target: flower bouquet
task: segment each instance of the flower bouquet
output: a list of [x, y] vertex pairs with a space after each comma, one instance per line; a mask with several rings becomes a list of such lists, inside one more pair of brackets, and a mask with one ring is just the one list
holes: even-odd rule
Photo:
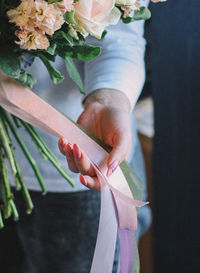
[[[3, 73], [31, 89], [37, 80], [25, 70], [32, 64], [35, 58], [40, 58], [46, 67], [53, 82], [56, 84], [60, 83], [64, 78], [61, 74], [52, 64], [55, 60], [56, 56], [60, 56], [63, 60], [70, 76], [79, 86], [80, 92], [84, 93], [84, 87], [80, 76], [73, 62], [73, 58], [86, 61], [90, 60], [97, 56], [100, 52], [100, 48], [85, 43], [85, 39], [89, 34], [101, 40], [105, 34], [105, 29], [108, 25], [115, 24], [121, 19], [126, 23], [136, 20], [150, 18], [150, 11], [145, 7], [140, 7], [139, 1], [101, 1], [101, 4], [94, 0], [90, 3], [92, 10], [91, 14], [87, 14], [86, 10], [87, 1], [59, 0], [25, 0], [19, 1], [17, 0], [1, 1], [0, 10], [0, 69]], [[57, 169], [68, 181], [73, 187], [73, 181], [37, 133], [33, 126], [13, 116], [11, 118], [5, 110], [1, 107], [0, 128], [0, 139], [1, 147], [0, 151], [1, 161], [1, 177], [0, 181], [1, 193], [0, 227], [4, 226], [1, 214], [1, 209], [4, 213], [4, 217], [8, 219], [13, 213], [14, 219], [18, 219], [18, 214], [13, 199], [13, 194], [11, 193], [5, 161], [5, 156], [8, 160], [15, 178], [17, 190], [21, 188], [27, 205], [27, 213], [30, 213], [33, 207], [30, 196], [23, 180], [18, 163], [15, 157], [13, 145], [9, 130], [11, 130], [27, 157], [34, 171], [44, 194], [46, 189], [40, 172], [30, 153], [16, 131], [18, 127], [24, 126], [39, 149], [43, 157], [48, 158]]]
[[[149, 9], [140, 5], [140, 0], [104, 0], [100, 1], [72, 0], [8, 0], [0, 0], [0, 103], [1, 107], [0, 124], [0, 198], [1, 202], [0, 211], [0, 228], [3, 227], [2, 211], [5, 219], [13, 215], [15, 220], [19, 219], [18, 214], [14, 201], [14, 197], [11, 191], [8, 175], [7, 161], [15, 178], [16, 188], [22, 191], [27, 207], [27, 213], [31, 213], [33, 205], [21, 173], [19, 164], [16, 159], [10, 130], [17, 140], [30, 163], [41, 186], [44, 194], [46, 190], [41, 174], [35, 162], [17, 131], [20, 126], [25, 127], [44, 158], [49, 160], [73, 187], [73, 182], [55, 156], [40, 137], [32, 125], [39, 127], [60, 137], [68, 132], [61, 132], [59, 125], [55, 125], [55, 120], [51, 120], [51, 115], [55, 114], [62, 124], [67, 122], [66, 118], [44, 102], [25, 87], [32, 88], [37, 80], [25, 70], [33, 63], [35, 58], [40, 58], [47, 69], [52, 80], [56, 84], [60, 83], [64, 77], [52, 64], [55, 60], [56, 56], [60, 56], [65, 64], [68, 74], [78, 85], [80, 92], [84, 93], [84, 87], [80, 76], [73, 62], [73, 58], [85, 61], [95, 58], [100, 52], [100, 48], [87, 44], [85, 38], [89, 35], [102, 40], [106, 34], [105, 28], [110, 25], [115, 24], [121, 19], [125, 24], [136, 20], [147, 19], [151, 16]], [[92, 150], [88, 153], [96, 168], [97, 173], [103, 185], [107, 185], [112, 192], [115, 199], [121, 229], [128, 228], [135, 230], [137, 226], [136, 208], [145, 204], [134, 199], [142, 200], [142, 188], [139, 180], [131, 171], [126, 162], [121, 163], [122, 174], [118, 169], [118, 175], [124, 182], [125, 176], [127, 181], [125, 189], [115, 188], [112, 183], [104, 179], [104, 166], [99, 167], [92, 154], [95, 148], [102, 160], [106, 157], [106, 149], [109, 153], [109, 148], [95, 139], [91, 144]], [[84, 141], [90, 143], [91, 134], [89, 138], [68, 119], [70, 131], [79, 136], [76, 140], [82, 142], [82, 147], [89, 148]], [[37, 105], [37, 111], [30, 110], [27, 104], [28, 101]], [[49, 110], [49, 118], [46, 122], [42, 120], [42, 114]], [[134, 213], [131, 221], [127, 224], [130, 212]], [[117, 226], [117, 221], [113, 220], [112, 226]], [[98, 246], [96, 257], [99, 257]], [[100, 236], [96, 243], [101, 242]], [[124, 231], [121, 231], [121, 237], [123, 237]], [[139, 270], [136, 265], [135, 273]], [[97, 141], [100, 145], [94, 144]], [[103, 189], [102, 194], [106, 195]], [[17, 116], [8, 114], [9, 112]], [[117, 178], [112, 175], [112, 179]], [[122, 210], [127, 213], [122, 214]], [[134, 237], [130, 233], [130, 238]], [[159, 2], [158, 0], [152, 2]], [[93, 267], [95, 268], [95, 261]]]

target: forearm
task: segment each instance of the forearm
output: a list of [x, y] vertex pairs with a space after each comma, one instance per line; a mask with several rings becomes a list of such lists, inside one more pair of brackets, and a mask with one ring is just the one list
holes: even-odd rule
[[[142, 21], [138, 22], [135, 22], [129, 25], [118, 24], [118, 25], [108, 29], [108, 33], [105, 38], [101, 43], [102, 50], [100, 55], [93, 60], [85, 63], [85, 87], [87, 95], [97, 89], [120, 90], [129, 100], [132, 108], [133, 108], [141, 92], [144, 82], [145, 74], [144, 63], [145, 41], [143, 37], [143, 27], [144, 23]], [[95, 45], [99, 45], [97, 41], [89, 41]]]

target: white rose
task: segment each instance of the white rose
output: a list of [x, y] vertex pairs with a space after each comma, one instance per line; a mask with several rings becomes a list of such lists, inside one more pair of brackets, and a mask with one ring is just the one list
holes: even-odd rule
[[74, 3], [74, 14], [77, 25], [73, 26], [76, 30], [86, 37], [89, 34], [99, 39], [100, 39], [104, 30], [107, 26], [117, 24], [120, 18], [121, 14], [118, 8], [115, 7], [115, 0], [79, 0], [78, 2]]

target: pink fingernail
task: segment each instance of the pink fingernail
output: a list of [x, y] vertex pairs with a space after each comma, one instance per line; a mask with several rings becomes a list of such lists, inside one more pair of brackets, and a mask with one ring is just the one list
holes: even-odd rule
[[119, 164], [119, 161], [118, 160], [114, 160], [110, 165], [107, 172], [107, 177], [108, 177], [115, 171]]
[[70, 144], [69, 143], [65, 145], [65, 150], [67, 154], [68, 152], [68, 155], [72, 156], [73, 154], [73, 150]]
[[81, 155], [82, 155], [81, 151], [78, 145], [76, 144], [73, 145], [73, 150], [75, 157], [78, 157], [76, 158], [81, 159]]
[[87, 186], [87, 182], [84, 176], [82, 175], [80, 175], [80, 182], [85, 186]]

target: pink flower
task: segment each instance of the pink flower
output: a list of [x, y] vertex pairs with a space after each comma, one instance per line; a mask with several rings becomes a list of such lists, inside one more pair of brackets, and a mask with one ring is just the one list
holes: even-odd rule
[[40, 0], [36, 0], [35, 3], [35, 9], [32, 14], [32, 19], [33, 19], [35, 23], [35, 27], [39, 28], [44, 34], [52, 35], [56, 30], [60, 29], [63, 23], [65, 22], [61, 11], [56, 3], [50, 4], [49, 5], [46, 1]]
[[49, 46], [49, 42], [46, 36], [36, 31], [28, 31], [24, 29], [22, 29], [20, 30], [15, 32], [16, 36], [20, 39], [19, 43], [18, 40], [16, 43], [20, 45], [20, 48], [29, 50], [38, 49], [47, 49]]
[[49, 4], [44, 0], [22, 0], [21, 4], [15, 9], [12, 9], [7, 12], [10, 22], [14, 22], [21, 29], [15, 32], [16, 36], [18, 37], [20, 41], [15, 43], [20, 45], [21, 48], [30, 50], [31, 49], [47, 49], [49, 45], [48, 37], [47, 39], [46, 34], [51, 35], [57, 30], [61, 28], [61, 27], [64, 22], [63, 14], [58, 4], [57, 3]]
[[68, 11], [69, 13], [72, 9], [73, 11], [73, 5], [74, 1], [72, 0], [65, 0], [61, 1], [59, 6], [61, 11], [64, 13]]
[[30, 28], [31, 26], [32, 28], [32, 24], [30, 21], [30, 16], [33, 6], [34, 8], [35, 2], [32, 0], [28, 0], [30, 1], [24, 0], [22, 0], [21, 4], [15, 9], [12, 9], [7, 12], [7, 16], [8, 16], [10, 20], [9, 21], [16, 24], [17, 26], [22, 27], [26, 26]]
[[76, 31], [80, 32], [85, 37], [89, 34], [99, 39], [100, 39], [102, 34], [104, 30], [108, 25], [117, 24], [120, 18], [121, 14], [118, 8], [115, 7], [115, 0], [100, 0], [102, 1], [93, 0], [87, 1], [89, 0], [78, 0], [80, 1], [74, 3], [75, 19], [77, 23], [76, 25], [73, 25]]

